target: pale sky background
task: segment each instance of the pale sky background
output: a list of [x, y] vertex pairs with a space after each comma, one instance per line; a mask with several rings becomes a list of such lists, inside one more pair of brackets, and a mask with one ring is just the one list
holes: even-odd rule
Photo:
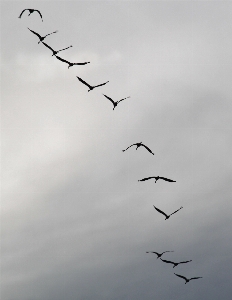
[[[1, 206], [1, 300], [8, 300], [197, 300], [230, 300], [232, 293], [232, 203], [231, 195], [232, 165], [231, 152], [232, 140], [232, 2], [226, 1], [1, 1], [1, 167], [2, 171]], [[47, 37], [45, 42], [56, 50], [73, 45], [70, 49], [58, 54], [62, 57], [73, 62], [91, 61], [89, 65], [68, 67], [54, 57], [49, 49], [38, 43], [38, 38], [29, 31], [27, 27], [43, 35], [58, 30], [56, 34]], [[174, 253], [167, 253], [162, 257], [176, 262], [193, 259], [190, 263], [173, 268], [145, 251], [161, 252], [172, 249]], [[158, 175], [174, 179], [176, 183], [157, 181], [137, 182], [140, 178]], [[77, 75], [93, 85], [109, 80], [108, 84], [90, 91], [76, 79]], [[131, 148], [123, 154], [122, 149], [141, 141], [153, 150], [154, 156], [142, 148]], [[154, 210], [153, 204], [169, 214], [183, 205], [182, 210], [165, 221], [163, 216]], [[20, 20], [19, 15], [24, 8], [35, 8], [42, 12], [44, 23], [36, 12], [29, 17], [26, 11]], [[131, 95], [113, 110], [113, 105], [101, 94], [103, 93], [117, 100]], [[194, 280], [185, 285], [183, 280], [175, 276], [174, 272], [188, 277], [203, 276], [198, 280]]]

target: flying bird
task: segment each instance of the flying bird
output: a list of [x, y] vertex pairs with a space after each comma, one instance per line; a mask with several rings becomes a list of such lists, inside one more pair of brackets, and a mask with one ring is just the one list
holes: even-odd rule
[[44, 40], [47, 36], [52, 34], [58, 32], [57, 30], [44, 36], [43, 37], [34, 31], [29, 28], [28, 28], [31, 32], [37, 36], [38, 36], [39, 40], [38, 44]]
[[172, 182], [177, 182], [175, 181], [164, 177], [156, 176], [152, 176], [150, 177], [144, 178], [140, 180], [137, 181], [145, 181], [150, 179], [155, 178], [155, 182], [156, 184], [157, 180], [161, 179], [165, 181]]
[[177, 263], [167, 260], [165, 260], [161, 258], [160, 258], [163, 262], [173, 264], [173, 268], [179, 265], [180, 264], [182, 264], [187, 263], [192, 261], [193, 260], [179, 262]]
[[185, 284], [189, 282], [190, 280], [202, 278], [204, 277], [197, 277], [189, 278], [189, 279], [184, 276], [174, 273], [175, 275], [185, 280], [186, 281]]
[[147, 149], [150, 153], [154, 155], [154, 153], [145, 145], [141, 142], [137, 143], [135, 143], [131, 145], [124, 150], [122, 150], [123, 152], [130, 148], [131, 147], [135, 145], [136, 146], [136, 150], [141, 146], [142, 146]]
[[56, 55], [55, 57], [59, 60], [68, 64], [69, 65], [68, 68], [69, 68], [75, 65], [85, 65], [91, 62], [76, 63], [73, 63], [66, 60]]
[[155, 253], [157, 256], [157, 260], [159, 257], [160, 259], [162, 255], [167, 252], [175, 252], [173, 251], [165, 251], [161, 253], [158, 253], [153, 251], [149, 251], [145, 253]]
[[21, 17], [24, 12], [24, 11], [28, 10], [29, 12], [28, 16], [29, 16], [34, 12], [40, 13], [39, 14], [41, 18], [43, 23], [43, 20], [42, 15], [40, 11], [36, 9], [24, 9], [21, 13], [18, 18], [22, 18]]
[[72, 47], [72, 45], [63, 49], [59, 50], [55, 51], [57, 50], [52, 49], [49, 45], [44, 42], [42, 42], [44, 45], [45, 46], [53, 52], [52, 56], [56, 55], [58, 53], [71, 47]]
[[81, 82], [86, 85], [89, 89], [88, 92], [92, 90], [97, 87], [102, 86], [109, 82], [108, 80], [107, 82], [94, 86], [92, 86], [90, 85], [82, 79], [80, 77], [76, 76], [80, 82]]
[[177, 212], [184, 207], [181, 206], [178, 210], [177, 210], [172, 213], [173, 214], [168, 215], [153, 205], [154, 207], [157, 211], [165, 216], [165, 220], [169, 219], [171, 215], [175, 214]]
[[127, 97], [115, 102], [113, 99], [108, 96], [104, 94], [103, 94], [107, 99], [111, 101], [114, 107], [113, 106], [113, 111], [118, 104], [120, 102], [128, 98], [130, 98], [130, 96]]

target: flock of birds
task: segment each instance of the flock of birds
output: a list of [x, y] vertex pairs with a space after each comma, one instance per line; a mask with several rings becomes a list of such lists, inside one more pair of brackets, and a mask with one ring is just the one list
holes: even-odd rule
[[[60, 52], [72, 47], [72, 45], [69, 46], [60, 50], [55, 50], [50, 46], [43, 40], [48, 36], [58, 32], [57, 30], [53, 32], [49, 33], [44, 36], [42, 36], [36, 32], [28, 28], [31, 32], [39, 38], [38, 44], [41, 42], [45, 47], [52, 51], [52, 56], [55, 56], [58, 60], [67, 64], [69, 68], [75, 65], [85, 65], [91, 62], [72, 63], [56, 55]], [[152, 253], [157, 255], [157, 259], [159, 259], [163, 262], [168, 264], [172, 264], [174, 268], [181, 264], [190, 263], [192, 260], [178, 262], [174, 262], [169, 260], [162, 259], [163, 254], [169, 252], [175, 252], [173, 251], [165, 251], [160, 253], [153, 251], [149, 251], [145, 253]], [[96, 88], [104, 85], [108, 83], [109, 81], [96, 85], [90, 85], [80, 77], [76, 76], [78, 80], [89, 88], [88, 92]], [[150, 148], [145, 145], [141, 142], [139, 142], [131, 145], [124, 150], [121, 150], [124, 152], [133, 146], [136, 146], [136, 151], [140, 147], [144, 147], [150, 154], [155, 155]], [[147, 177], [137, 181], [144, 181], [152, 179], [155, 179], [155, 183], [160, 179], [169, 182], [177, 182], [173, 180], [165, 177], [157, 176], [150, 176], [152, 177]], [[160, 209], [153, 205], [155, 210], [164, 216], [166, 220], [183, 208], [182, 206], [178, 209], [169, 215], [164, 212]], [[107, 95], [103, 94], [113, 105], [113, 111], [117, 105], [122, 101], [131, 97], [129, 96], [121, 99], [117, 101], [115, 101]], [[36, 9], [25, 9], [20, 13], [19, 17], [20, 19], [25, 11], [29, 11], [28, 17], [29, 16], [36, 11], [43, 21], [42, 15], [40, 11]], [[188, 278], [182, 275], [174, 273], [176, 276], [185, 280], [185, 284], [192, 280], [202, 278], [204, 277], [196, 277]]]

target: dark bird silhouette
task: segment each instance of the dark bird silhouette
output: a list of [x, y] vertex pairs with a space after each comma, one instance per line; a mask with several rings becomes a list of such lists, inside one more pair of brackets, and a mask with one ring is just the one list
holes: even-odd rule
[[44, 36], [43, 37], [34, 31], [29, 28], [28, 28], [31, 32], [37, 36], [38, 36], [39, 40], [38, 44], [44, 40], [47, 36], [55, 33], [58, 32], [57, 30]]
[[[136, 150], [141, 146], [142, 146], [147, 149], [150, 153], [154, 155], [154, 153], [145, 145], [141, 142], [137, 143], [135, 143], [131, 145], [124, 150], [122, 150], [123, 152], [130, 148], [131, 147], [135, 145], [136, 146]], [[139, 181], [143, 181], [145, 180], [141, 180]]]
[[173, 214], [168, 215], [153, 205], [154, 207], [157, 211], [165, 216], [165, 220], [169, 218], [170, 218], [170, 216], [174, 214], [179, 211], [179, 210], [183, 208], [182, 206], [177, 210], [172, 213]]
[[186, 281], [185, 284], [189, 282], [190, 280], [202, 278], [204, 277], [197, 277], [189, 278], [189, 279], [184, 276], [174, 273], [175, 275], [185, 280]]
[[43, 20], [42, 15], [40, 11], [36, 9], [24, 9], [21, 13], [18, 18], [22, 18], [21, 17], [24, 12], [24, 11], [28, 10], [29, 12], [28, 16], [29, 16], [34, 12], [40, 13], [39, 14], [41, 18], [43, 23]]
[[91, 62], [76, 63], [73, 63], [66, 60], [56, 55], [55, 57], [59, 60], [68, 64], [69, 65], [68, 68], [69, 68], [75, 65], [85, 65]]
[[92, 90], [97, 87], [102, 86], [109, 82], [108, 80], [107, 82], [94, 86], [92, 86], [90, 85], [82, 79], [80, 77], [76, 76], [80, 82], [81, 82], [89, 88], [88, 92]]
[[53, 52], [52, 56], [56, 55], [58, 53], [71, 47], [72, 47], [72, 45], [63, 49], [59, 50], [55, 51], [57, 50], [52, 49], [49, 45], [44, 42], [42, 42], [44, 45], [45, 46]]
[[167, 260], [165, 260], [161, 258], [160, 258], [163, 262], [173, 264], [173, 268], [179, 265], [180, 264], [182, 264], [187, 263], [192, 261], [193, 260], [179, 262], [177, 263]]
[[157, 256], [157, 260], [159, 257], [160, 259], [162, 255], [167, 252], [175, 252], [173, 251], [165, 251], [161, 253], [158, 253], [153, 251], [149, 251], [145, 253], [155, 253]]
[[104, 94], [103, 94], [107, 99], [111, 101], [114, 107], [113, 106], [113, 111], [118, 104], [120, 102], [128, 98], [130, 98], [130, 96], [127, 97], [115, 102], [113, 99], [108, 96]]
[[176, 182], [176, 181], [163, 177], [158, 176], [154, 177], [156, 176], [152, 176], [150, 177], [144, 178], [140, 180], [137, 181], [145, 181], [150, 179], [155, 178], [155, 182], [156, 184], [157, 180], [161, 179], [165, 181], [172, 182]]

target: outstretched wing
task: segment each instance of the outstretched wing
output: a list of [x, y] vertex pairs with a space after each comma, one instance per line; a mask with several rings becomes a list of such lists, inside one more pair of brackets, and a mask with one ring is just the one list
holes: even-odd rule
[[130, 98], [130, 96], [127, 97], [122, 99], [116, 102], [118, 103], [128, 98]]
[[28, 28], [31, 32], [40, 38], [42, 37], [37, 33], [29, 28]]
[[55, 57], [59, 60], [61, 61], [69, 64], [69, 63], [71, 63], [66, 60], [56, 55]]
[[50, 35], [58, 32], [58, 30], [55, 31], [50, 33], [48, 33], [47, 36], [46, 34], [44, 38]]
[[187, 280], [187, 278], [181, 275], [174, 273], [175, 275], [185, 280]]
[[170, 215], [170, 216], [177, 212], [184, 207], [180, 207], [179, 209], [175, 211], [171, 214]]
[[18, 18], [22, 18], [21, 17], [24, 12], [25, 11], [29, 9], [24, 9], [20, 14]]
[[153, 176], [151, 177], [144, 178], [140, 180], [137, 181], [145, 181], [156, 177]]
[[114, 104], [115, 104], [114, 100], [108, 96], [104, 94], [103, 93], [104, 96]]
[[167, 263], [176, 264], [174, 262], [162, 259], [163, 258], [159, 258], [164, 262]]
[[57, 52], [53, 49], [52, 49], [49, 45], [44, 42], [42, 42], [45, 46], [53, 52]]
[[157, 208], [153, 205], [156, 210], [160, 213], [164, 215], [166, 217], [168, 217], [164, 212]]
[[84, 62], [82, 63], [73, 63], [73, 65], [85, 65], [91, 62]]
[[152, 149], [149, 149], [146, 145], [142, 144], [140, 145], [144, 147], [145, 147], [148, 151], [154, 155], [154, 153], [150, 150]]
[[[122, 150], [123, 152], [130, 148], [131, 147], [135, 145], [136, 145], [138, 144], [133, 144], [131, 145], [124, 150]], [[141, 179], [140, 181], [142, 181]]]
[[108, 81], [106, 82], [95, 86], [93, 87], [98, 87], [104, 85], [110, 81]]
[[70, 48], [70, 47], [74, 47], [71, 45], [68, 47], [64, 48], [57, 51], [56, 50], [57, 53]]
[[156, 253], [154, 254], [159, 255], [159, 253], [153, 251], [149, 251], [145, 253]]
[[173, 251], [165, 251], [161, 254], [163, 254], [167, 252], [175, 252]]
[[176, 182], [176, 181], [163, 177], [159, 177], [159, 179], [162, 179], [169, 182]]
[[202, 278], [204, 277], [194, 277], [189, 279], [190, 280]]
[[43, 20], [42, 15], [40, 11], [36, 9], [34, 11], [38, 12], [43, 22]]
[[93, 87], [91, 86], [86, 82], [82, 79], [80, 77], [76, 76], [80, 82], [81, 82], [90, 88]]
[[183, 261], [178, 263], [178, 264], [182, 264], [187, 263], [193, 261], [191, 260], [187, 261]]

